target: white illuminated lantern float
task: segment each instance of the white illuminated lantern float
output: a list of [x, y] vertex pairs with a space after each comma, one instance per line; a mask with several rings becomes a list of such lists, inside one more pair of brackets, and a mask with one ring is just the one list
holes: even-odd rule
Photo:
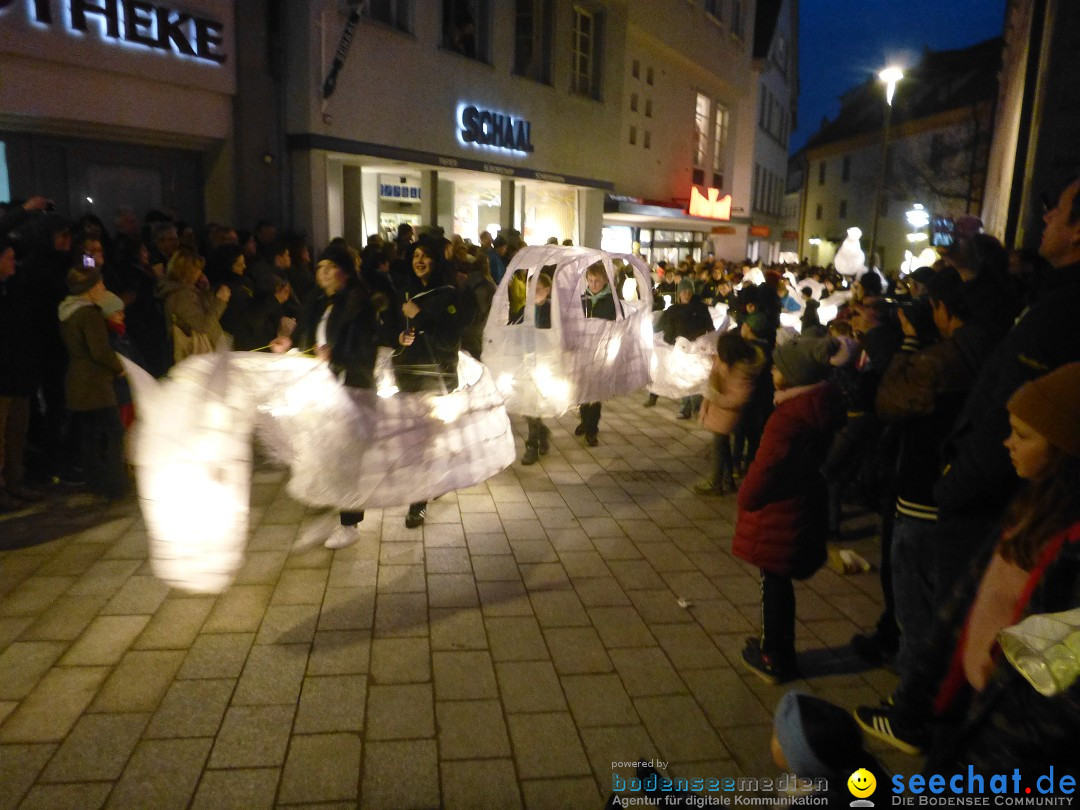
[[324, 362], [298, 353], [282, 355], [246, 352], [197, 355], [185, 360], [160, 382], [125, 360], [139, 415], [134, 454], [141, 507], [150, 537], [151, 562], [155, 575], [173, 587], [200, 593], [220, 593], [227, 588], [241, 565], [247, 536], [253, 434], [257, 434], [272, 456], [290, 467], [288, 495], [308, 506], [353, 511], [431, 500], [452, 490], [477, 485], [511, 464], [515, 457], [514, 439], [501, 395], [487, 369], [466, 354], [459, 354], [458, 387], [450, 392], [399, 393], [391, 385], [390, 350], [380, 350], [379, 392], [344, 387]]
[[[651, 280], [647, 266], [636, 256], [580, 247], [547, 245], [526, 247], [516, 253], [496, 291], [485, 328], [484, 364], [490, 369], [511, 413], [543, 417], [558, 417], [577, 404], [603, 400], [640, 389], [649, 382], [649, 365], [653, 341]], [[637, 282], [637, 300], [615, 300], [616, 320], [585, 317], [580, 298], [585, 290], [585, 271], [595, 263], [603, 265], [611, 289], [616, 291], [617, 260], [630, 269]], [[552, 274], [551, 307], [551, 328], [535, 327], [535, 285], [541, 270]], [[526, 271], [526, 301], [523, 323], [508, 325], [510, 280], [518, 269]]]
[[840, 274], [849, 277], [854, 277], [866, 271], [865, 255], [861, 247], [860, 240], [862, 233], [860, 229], [856, 227], [847, 229], [847, 236], [834, 256], [833, 264]]
[[[708, 308], [714, 326], [713, 330], [693, 340], [677, 337], [674, 344], [668, 344], [659, 330], [655, 330], [650, 368], [652, 381], [649, 385], [650, 393], [673, 399], [705, 393], [714, 357], [716, 356], [717, 337], [735, 326], [729, 317], [727, 304], [718, 304]], [[661, 313], [655, 313], [657, 321]]]

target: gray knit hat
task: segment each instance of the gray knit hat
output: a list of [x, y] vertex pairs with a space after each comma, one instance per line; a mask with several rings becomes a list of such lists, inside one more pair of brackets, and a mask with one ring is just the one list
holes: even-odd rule
[[788, 385], [792, 387], [814, 384], [826, 378], [830, 370], [829, 358], [833, 350], [833, 343], [827, 338], [800, 337], [775, 349], [773, 357], [774, 364], [783, 376]]

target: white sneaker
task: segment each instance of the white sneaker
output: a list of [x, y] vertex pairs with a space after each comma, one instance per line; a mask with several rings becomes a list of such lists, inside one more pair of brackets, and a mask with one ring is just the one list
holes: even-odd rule
[[330, 549], [341, 549], [356, 543], [361, 537], [359, 525], [348, 526], [338, 525], [326, 540], [324, 546]]

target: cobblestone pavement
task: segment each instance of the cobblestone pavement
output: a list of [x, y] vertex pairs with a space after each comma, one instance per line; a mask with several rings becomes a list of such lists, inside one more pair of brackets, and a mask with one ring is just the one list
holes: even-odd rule
[[[484, 484], [434, 501], [423, 529], [404, 529], [404, 508], [369, 511], [360, 543], [346, 550], [290, 553], [306, 511], [284, 494], [284, 472], [265, 468], [254, 475], [251, 541], [236, 583], [221, 596], [195, 596], [170, 589], [151, 575], [144, 528], [133, 501], [105, 510], [53, 495], [48, 509], [0, 520], [0, 569], [0, 808], [336, 807], [600, 808], [611, 790], [614, 762], [658, 758], [677, 776], [777, 776], [768, 751], [771, 711], [784, 691], [749, 674], [738, 661], [743, 640], [759, 626], [757, 572], [730, 556], [735, 499], [696, 496], [690, 488], [704, 468], [708, 434], [675, 418], [670, 401], [645, 411], [641, 395], [605, 403], [599, 447], [589, 449], [573, 436], [574, 417], [555, 423], [552, 452], [534, 467], [515, 465]], [[845, 646], [855, 630], [872, 625], [881, 607], [876, 574], [842, 577], [827, 569], [797, 586], [799, 659], [807, 679], [794, 685], [850, 708], [890, 693], [896, 678], [885, 670], [861, 670]], [[890, 768], [910, 772], [916, 761], [875, 747]], [[873, 538], [852, 545], [869, 558], [877, 553]]]

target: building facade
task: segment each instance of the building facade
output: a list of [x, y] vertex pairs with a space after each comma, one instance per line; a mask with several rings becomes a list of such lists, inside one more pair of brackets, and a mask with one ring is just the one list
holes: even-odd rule
[[235, 20], [233, 3], [198, 0], [134, 3], [42, 0], [0, 4], [0, 199], [16, 199], [41, 194], [54, 200], [58, 212], [73, 217], [94, 213], [111, 228], [118, 206], [129, 206], [140, 214], [159, 208], [191, 222], [230, 217], [235, 209], [233, 100], [236, 92]]
[[[810, 137], [803, 151], [804, 171], [799, 252], [814, 264], [828, 265], [851, 227], [860, 228], [868, 263], [875, 223], [874, 211], [880, 188], [880, 204], [876, 220], [879, 267], [895, 270], [929, 245], [930, 232], [920, 216], [948, 218], [981, 213], [997, 92], [997, 75], [1000, 65], [1001, 39], [993, 39], [962, 50], [927, 52], [897, 85], [889, 117], [883, 84], [872, 78], [843, 95], [839, 115]], [[887, 124], [887, 150], [883, 148]]]

